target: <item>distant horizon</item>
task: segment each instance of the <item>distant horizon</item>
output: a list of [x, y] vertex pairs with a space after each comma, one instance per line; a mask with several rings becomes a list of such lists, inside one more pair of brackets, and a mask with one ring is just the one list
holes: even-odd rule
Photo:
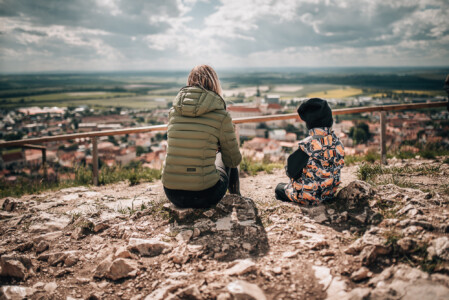
[[[355, 71], [364, 69], [369, 70], [385, 71], [392, 70], [416, 71], [425, 70], [434, 70], [449, 71], [449, 65], [445, 66], [434, 66], [430, 65], [428, 66], [332, 66], [326, 67], [322, 66], [310, 67], [281, 67], [277, 66], [269, 67], [234, 67], [214, 68], [218, 72], [230, 72], [241, 73], [245, 71], [252, 72], [298, 72], [311, 70], [322, 71], [342, 70]], [[5, 71], [0, 70], [0, 75], [22, 75], [45, 74], [51, 75], [52, 74], [64, 75], [79, 74], [106, 74], [121, 73], [125, 74], [128, 73], [132, 74], [153, 73], [188, 73], [194, 66], [192, 64], [192, 68], [166, 69], [149, 69], [135, 70], [131, 69], [127, 70], [53, 70], [31, 71], [3, 72]]]

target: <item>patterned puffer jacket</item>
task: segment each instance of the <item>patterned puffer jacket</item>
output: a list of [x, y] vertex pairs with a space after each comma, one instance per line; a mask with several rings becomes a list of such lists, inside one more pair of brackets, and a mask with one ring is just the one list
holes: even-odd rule
[[286, 194], [290, 200], [305, 205], [316, 205], [324, 201], [330, 200], [334, 195], [340, 182], [340, 176], [341, 170], [344, 165], [344, 147], [338, 138], [330, 128], [316, 128], [309, 130], [310, 136], [299, 142], [299, 146], [309, 157], [306, 167], [303, 170], [301, 177], [296, 180], [292, 179], [290, 183], [285, 187]]

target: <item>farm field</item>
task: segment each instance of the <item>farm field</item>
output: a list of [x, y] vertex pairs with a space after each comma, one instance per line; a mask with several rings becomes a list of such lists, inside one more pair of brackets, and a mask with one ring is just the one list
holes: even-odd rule
[[394, 93], [399, 94], [406, 94], [425, 95], [433, 95], [431, 96], [445, 95], [446, 93], [442, 90], [426, 90], [428, 91], [422, 90], [393, 90]]
[[160, 107], [166, 107], [166, 101], [171, 101], [172, 96], [144, 95], [136, 95], [133, 93], [118, 93], [96, 92], [82, 93], [84, 95], [76, 95], [72, 96], [68, 94], [82, 94], [80, 93], [48, 94], [19, 98], [21, 99], [4, 99], [0, 100], [1, 106], [5, 108], [10, 107], [27, 107], [31, 106], [48, 107], [59, 106], [57, 107], [80, 106], [87, 106], [100, 108], [103, 107], [125, 107], [139, 109], [146, 109]]
[[23, 99], [26, 101], [34, 101], [38, 102], [53, 101], [78, 100], [87, 99], [102, 99], [118, 97], [131, 96], [135, 95], [135, 93], [117, 92], [108, 92], [97, 91], [93, 92], [80, 92], [58, 93], [54, 93], [39, 95], [21, 97], [7, 98], [5, 99], [12, 101], [19, 101]]
[[348, 87], [346, 88], [342, 88], [329, 90], [325, 91], [315, 92], [307, 94], [307, 97], [314, 98], [344, 98], [358, 95], [363, 94], [363, 93], [362, 89]]

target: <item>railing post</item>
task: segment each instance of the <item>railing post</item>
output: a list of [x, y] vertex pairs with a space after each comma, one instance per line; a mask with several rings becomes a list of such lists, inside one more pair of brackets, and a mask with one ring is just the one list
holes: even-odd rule
[[43, 175], [44, 179], [47, 179], [47, 174], [46, 157], [46, 150], [45, 148], [41, 150], [42, 156], [42, 161]]
[[385, 165], [387, 164], [386, 151], [386, 113], [385, 111], [381, 111], [380, 116], [381, 133], [380, 138], [380, 142], [381, 158], [381, 162], [384, 166]]
[[97, 137], [93, 137], [91, 138], [92, 144], [92, 157], [93, 175], [93, 184], [97, 186], [98, 186], [98, 152]]

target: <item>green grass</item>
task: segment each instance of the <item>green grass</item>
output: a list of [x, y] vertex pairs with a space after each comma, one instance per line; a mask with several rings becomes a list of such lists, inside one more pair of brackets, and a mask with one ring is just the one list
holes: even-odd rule
[[346, 155], [344, 161], [345, 159], [345, 165], [348, 166], [352, 165], [356, 163], [363, 162], [368, 162], [373, 163], [377, 161], [380, 161], [380, 153], [374, 152], [375, 151], [371, 151], [364, 155]]
[[[413, 167], [405, 166], [407, 167], [385, 167], [379, 164], [362, 163], [357, 172], [357, 177], [361, 180], [366, 181], [372, 184], [378, 185], [393, 184], [403, 188], [417, 188], [419, 187], [415, 184], [402, 178], [405, 175], [413, 175], [438, 176], [440, 171], [441, 165], [434, 166], [430, 165], [424, 165]], [[380, 181], [377, 180], [380, 175], [392, 175]]]
[[[79, 166], [74, 170], [75, 176], [74, 180], [67, 180], [61, 181], [54, 179], [52, 180], [48, 180], [24, 177], [19, 177], [17, 181], [13, 182], [6, 181], [5, 179], [0, 180], [0, 197], [8, 197], [10, 196], [19, 197], [26, 194], [35, 194], [50, 190], [57, 190], [70, 187], [79, 186], [87, 186], [92, 184], [92, 172], [90, 168], [82, 166]], [[116, 166], [112, 167], [104, 166], [99, 170], [99, 184], [103, 185], [123, 181], [128, 181], [130, 185], [134, 185], [144, 181], [150, 182], [161, 177], [161, 171], [153, 169], [145, 168], [140, 165], [134, 166]]]
[[373, 164], [363, 163], [359, 168], [357, 172], [357, 176], [360, 180], [367, 181], [371, 181], [377, 177], [379, 175], [383, 174], [383, 169], [381, 165], [377, 164]]
[[243, 157], [243, 159], [240, 165], [240, 170], [252, 176], [255, 175], [260, 172], [265, 172], [269, 174], [271, 174], [272, 173], [274, 169], [279, 169], [283, 168], [283, 164], [278, 163], [258, 162], [254, 161], [250, 158], [246, 157]]

